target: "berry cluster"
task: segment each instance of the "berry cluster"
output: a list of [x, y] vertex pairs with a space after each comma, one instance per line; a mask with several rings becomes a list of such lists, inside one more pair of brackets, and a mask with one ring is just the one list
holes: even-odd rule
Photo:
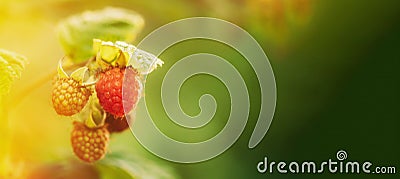
[[100, 160], [106, 155], [110, 134], [125, 131], [129, 126], [129, 121], [125, 114], [130, 114], [135, 108], [141, 96], [144, 76], [148, 74], [158, 66], [162, 65], [162, 61], [154, 56], [136, 48], [135, 46], [120, 42], [112, 43], [95, 39], [93, 44], [96, 55], [87, 61], [86, 65], [75, 70], [69, 75], [63, 70], [63, 62], [61, 59], [58, 69], [58, 75], [54, 84], [52, 94], [52, 100], [53, 106], [57, 114], [65, 116], [72, 116], [74, 120], [73, 124], [74, 128], [71, 134], [71, 143], [74, 154], [83, 161], [91, 163]]

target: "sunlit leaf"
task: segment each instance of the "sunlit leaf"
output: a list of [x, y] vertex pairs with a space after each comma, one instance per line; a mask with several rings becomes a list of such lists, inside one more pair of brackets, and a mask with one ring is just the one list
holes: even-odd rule
[[143, 27], [144, 21], [142, 17], [134, 11], [118, 8], [109, 7], [101, 10], [93, 11], [87, 11], [81, 14], [72, 16], [61, 22], [58, 26], [58, 33], [59, 39], [67, 56], [77, 63], [84, 61], [94, 55], [92, 49], [93, 39], [99, 39], [107, 41], [121, 41], [132, 42]]
[[25, 67], [26, 62], [26, 58], [20, 55], [13, 52], [8, 51], [0, 49], [0, 99], [2, 98], [1, 97], [9, 92], [12, 82], [16, 79], [20, 78], [22, 71]]
[[126, 179], [125, 178], [129, 179], [144, 178], [142, 179], [152, 178], [156, 179], [160, 178], [167, 179], [174, 179], [179, 178], [174, 172], [174, 171], [169, 169], [169, 168], [164, 166], [160, 166], [153, 162], [145, 159], [141, 159], [132, 157], [130, 155], [119, 152], [115, 152], [113, 153], [109, 153], [106, 158], [100, 161], [97, 165], [103, 179], [120, 178]]
[[97, 170], [101, 173], [101, 179], [112, 179], [116, 178], [121, 179], [135, 179], [130, 174], [126, 172], [122, 169], [118, 167], [111, 165], [107, 165], [99, 164], [101, 165], [96, 165]]

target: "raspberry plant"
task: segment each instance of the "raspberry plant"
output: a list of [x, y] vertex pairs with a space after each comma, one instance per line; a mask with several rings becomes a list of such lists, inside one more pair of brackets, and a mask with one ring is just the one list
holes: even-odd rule
[[[135, 112], [135, 108], [143, 93], [142, 87], [146, 81], [142, 80], [157, 67], [162, 65], [162, 61], [153, 55], [141, 50], [130, 44], [142, 28], [144, 22], [140, 15], [132, 11], [118, 8], [106, 8], [98, 11], [87, 11], [81, 14], [72, 16], [61, 22], [57, 28], [58, 36], [65, 55], [50, 75], [33, 83], [21, 92], [20, 99], [25, 97], [35, 89], [54, 78], [51, 94], [51, 103], [56, 114], [67, 117], [71, 122], [72, 129], [70, 135], [71, 154], [75, 155], [78, 160], [56, 161], [56, 168], [46, 169], [38, 173], [50, 172], [47, 178], [53, 178], [59, 176], [70, 178], [75, 172], [70, 173], [70, 168], [80, 172], [91, 171], [93, 174], [107, 178], [176, 178], [173, 171], [149, 161], [134, 155], [127, 155], [122, 151], [115, 151], [109, 152], [110, 142], [112, 135], [116, 135], [128, 129]], [[7, 100], [7, 95], [13, 81], [19, 78], [26, 62], [24, 57], [15, 53], [0, 49], [0, 114], [1, 120], [0, 135], [4, 139], [0, 141], [0, 159], [6, 159], [0, 163], [0, 178], [17, 178], [23, 175], [21, 168], [14, 167], [6, 156], [11, 149], [9, 144], [10, 136], [7, 131], [8, 123], [5, 107], [18, 105], [21, 100]], [[35, 176], [36, 169], [27, 176]], [[37, 145], [48, 145], [44, 143]], [[85, 165], [85, 169], [80, 167]], [[125, 117], [129, 114], [130, 118]]]
[[[87, 11], [82, 14], [72, 16], [61, 22], [57, 28], [60, 41], [66, 56], [60, 61], [57, 70], [57, 76], [53, 85], [52, 98], [53, 107], [56, 113], [63, 116], [71, 116], [74, 128], [71, 134], [71, 144], [73, 153], [82, 161], [92, 163], [101, 159], [106, 155], [110, 133], [118, 133], [129, 129], [129, 124], [125, 115], [134, 112], [136, 105], [142, 95], [142, 87], [144, 83], [144, 76], [148, 74], [163, 63], [160, 59], [127, 43], [133, 40], [142, 27], [144, 22], [141, 16], [132, 11], [116, 8], [107, 8], [97, 11]], [[71, 64], [79, 67], [69, 74], [64, 69], [70, 69]]]
[[[148, 74], [163, 63], [161, 60], [144, 51], [140, 51], [134, 46], [120, 41], [114, 42], [116, 43], [93, 39], [93, 50], [95, 55], [87, 60], [84, 66], [77, 69], [69, 75], [63, 70], [63, 60], [60, 60], [58, 67], [58, 75], [53, 87], [52, 99], [54, 110], [60, 115], [69, 116], [73, 116], [74, 122], [74, 129], [71, 135], [71, 145], [76, 156], [83, 161], [90, 163], [95, 162], [103, 158], [106, 155], [110, 132], [121, 132], [128, 129], [129, 124], [127, 123], [125, 115], [133, 111], [141, 96], [144, 76]], [[139, 55], [142, 56], [150, 56], [155, 58], [138, 61], [133, 54]]]

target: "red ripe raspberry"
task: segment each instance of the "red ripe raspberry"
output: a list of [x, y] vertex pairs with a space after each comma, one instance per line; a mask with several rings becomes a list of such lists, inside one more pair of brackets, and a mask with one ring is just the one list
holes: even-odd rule
[[129, 123], [132, 121], [125, 117], [120, 118], [116, 118], [112, 115], [107, 115], [105, 122], [107, 125], [108, 123], [107, 128], [110, 133], [117, 133], [122, 132], [129, 128]]
[[85, 124], [78, 122], [73, 122], [74, 128], [71, 134], [71, 142], [73, 151], [77, 157], [86, 162], [91, 163], [99, 160], [105, 156], [109, 141], [109, 133], [105, 125], [99, 128], [88, 128]]
[[81, 86], [79, 82], [71, 78], [58, 78], [55, 83], [53, 87], [52, 96], [52, 100], [53, 106], [55, 110], [59, 115], [70, 116], [80, 112], [85, 106], [91, 94], [91, 90], [87, 87]]
[[[114, 67], [104, 72], [100, 73], [98, 82], [97, 82], [95, 87], [99, 101], [104, 110], [113, 115], [117, 118], [124, 117], [124, 107], [127, 112], [132, 110], [135, 106], [139, 98], [138, 94], [139, 94], [140, 85], [138, 80], [136, 79], [137, 75], [137, 72], [131, 68], [122, 68]], [[124, 90], [124, 96], [121, 94]]]

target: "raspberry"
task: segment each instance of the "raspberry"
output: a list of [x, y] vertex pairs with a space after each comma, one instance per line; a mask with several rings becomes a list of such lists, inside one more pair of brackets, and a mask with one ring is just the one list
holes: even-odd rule
[[73, 122], [74, 128], [71, 134], [71, 142], [73, 150], [77, 157], [86, 162], [91, 163], [101, 159], [105, 156], [109, 141], [109, 133], [106, 126], [104, 126], [97, 128], [90, 128], [79, 122]]
[[107, 128], [110, 133], [118, 133], [124, 131], [129, 128], [129, 123], [132, 121], [125, 117], [120, 118], [116, 118], [112, 115], [107, 115], [105, 122], [107, 124], [108, 124]]
[[[95, 87], [99, 101], [104, 110], [118, 118], [124, 117], [124, 108], [127, 112], [132, 110], [135, 106], [139, 98], [138, 94], [139, 94], [140, 85], [138, 80], [136, 79], [137, 75], [137, 72], [131, 68], [122, 68], [114, 67], [110, 69], [99, 74], [99, 79], [97, 82]], [[124, 91], [124, 96], [122, 96], [122, 91]]]
[[53, 106], [55, 110], [59, 115], [70, 116], [80, 112], [85, 106], [91, 94], [91, 90], [87, 87], [81, 86], [79, 82], [71, 78], [58, 78], [55, 83], [53, 89], [52, 96], [52, 100]]

